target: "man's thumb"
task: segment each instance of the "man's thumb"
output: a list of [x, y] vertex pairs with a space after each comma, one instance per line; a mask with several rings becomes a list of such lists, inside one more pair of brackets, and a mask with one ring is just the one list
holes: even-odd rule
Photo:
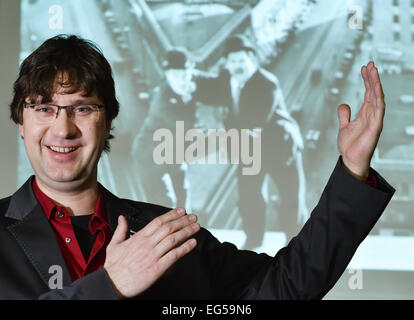
[[126, 218], [122, 215], [121, 214], [118, 218], [118, 224], [116, 229], [112, 237], [111, 242], [111, 243], [116, 244], [123, 242], [125, 240], [127, 231], [128, 229], [128, 224]]
[[347, 126], [350, 121], [351, 111], [349, 105], [343, 104], [338, 107], [338, 114], [339, 124], [341, 129]]

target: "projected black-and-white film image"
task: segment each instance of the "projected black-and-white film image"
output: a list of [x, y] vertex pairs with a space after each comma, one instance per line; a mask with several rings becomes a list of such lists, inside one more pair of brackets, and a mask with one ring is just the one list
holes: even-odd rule
[[[211, 231], [219, 240], [232, 242], [239, 248], [274, 255], [296, 235], [310, 216], [338, 159], [337, 136], [338, 128], [337, 107], [343, 103], [349, 104], [354, 118], [364, 101], [364, 87], [360, 74], [362, 65], [374, 60], [380, 72], [388, 108], [380, 141], [370, 165], [385, 177], [397, 190], [387, 209], [352, 259], [349, 270], [327, 298], [361, 297], [372, 298], [390, 298], [403, 296], [397, 287], [413, 279], [414, 265], [414, 58], [414, 0], [366, 0], [344, 1], [316, 0], [223, 0], [213, 1], [191, 0], [181, 1], [145, 0], [21, 0], [21, 43], [20, 62], [47, 39], [58, 34], [77, 34], [96, 43], [111, 63], [121, 108], [118, 118], [112, 123], [114, 138], [111, 142], [111, 152], [103, 154], [99, 164], [99, 182], [120, 197], [172, 207], [181, 206], [198, 215], [201, 225]], [[23, 142], [18, 138], [18, 165], [16, 171], [19, 186], [33, 173], [25, 154]], [[363, 290], [351, 290], [349, 283], [359, 270], [363, 271], [364, 286], [378, 286], [364, 296]], [[381, 286], [377, 280], [392, 274], [395, 287], [389, 292], [386, 285]]]

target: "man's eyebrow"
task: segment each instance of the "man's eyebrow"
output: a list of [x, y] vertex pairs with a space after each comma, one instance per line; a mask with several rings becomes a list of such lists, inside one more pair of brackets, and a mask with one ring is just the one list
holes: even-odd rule
[[[74, 100], [74, 101], [70, 103], [70, 105], [74, 105], [91, 104], [101, 104], [93, 98], [86, 98], [84, 99], [80, 99]], [[57, 104], [52, 101], [45, 101], [42, 103], [51, 104]]]
[[72, 102], [72, 105], [83, 104], [100, 104], [92, 98], [86, 98], [84, 99], [79, 99]]

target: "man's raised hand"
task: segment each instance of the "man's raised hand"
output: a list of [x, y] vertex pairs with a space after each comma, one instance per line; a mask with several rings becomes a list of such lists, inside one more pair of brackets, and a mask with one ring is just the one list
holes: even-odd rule
[[338, 148], [343, 160], [345, 167], [351, 174], [360, 179], [364, 180], [368, 177], [369, 173], [370, 162], [380, 136], [383, 126], [383, 121], [385, 110], [385, 104], [383, 91], [378, 71], [373, 62], [371, 62], [366, 66], [362, 67], [361, 72], [365, 87], [365, 91], [364, 102], [356, 118], [350, 122], [351, 111], [349, 106], [344, 104], [339, 106], [338, 111], [339, 124], [340, 126], [338, 136]]
[[128, 227], [125, 217], [119, 215], [118, 225], [106, 250], [106, 258], [104, 266], [112, 282], [116, 289], [118, 296], [126, 298], [131, 298], [143, 292], [151, 286], [163, 275], [165, 271], [179, 259], [188, 253], [196, 247], [196, 239], [187, 239], [198, 232], [200, 228], [196, 216], [192, 214], [186, 215], [184, 208], [179, 208], [170, 211], [154, 219], [150, 223], [127, 240], [125, 240]]

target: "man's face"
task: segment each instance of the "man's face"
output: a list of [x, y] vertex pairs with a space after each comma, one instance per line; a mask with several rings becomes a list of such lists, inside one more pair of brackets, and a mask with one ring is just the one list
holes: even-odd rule
[[[99, 116], [93, 121], [73, 122], [73, 115], [70, 119], [65, 109], [61, 109], [58, 116], [49, 123], [41, 123], [34, 118], [34, 110], [24, 109], [22, 122], [19, 126], [20, 133], [24, 140], [25, 148], [38, 182], [51, 188], [55, 189], [59, 188], [66, 189], [96, 180], [97, 166], [105, 141], [109, 135], [110, 126], [105, 125], [105, 111], [99, 111]], [[49, 103], [64, 106], [76, 104], [103, 104], [96, 95], [86, 97], [82, 96], [82, 92], [67, 94], [61, 86], [55, 93]], [[35, 103], [40, 103], [40, 96]]]
[[228, 54], [226, 62], [226, 68], [230, 73], [233, 76], [239, 77], [243, 78], [243, 76], [250, 73], [250, 71], [254, 69], [254, 63], [252, 53], [243, 50], [243, 51], [232, 52]]

